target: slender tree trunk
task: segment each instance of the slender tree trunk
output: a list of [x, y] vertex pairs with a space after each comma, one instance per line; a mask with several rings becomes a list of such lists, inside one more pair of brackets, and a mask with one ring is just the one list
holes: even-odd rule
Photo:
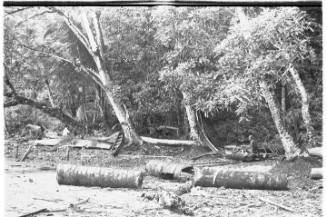
[[291, 159], [299, 155], [301, 151], [295, 144], [293, 139], [284, 126], [280, 116], [280, 112], [276, 102], [275, 101], [273, 94], [269, 89], [266, 82], [262, 81], [260, 81], [260, 87], [262, 92], [265, 99], [268, 104], [273, 120], [277, 129], [283, 145], [285, 151], [285, 155], [287, 159]]
[[110, 122], [109, 107], [107, 106], [110, 106], [106, 100], [106, 96], [104, 92], [99, 85], [98, 87], [97, 85], [96, 91], [99, 103], [100, 108], [102, 115], [102, 116], [105, 120], [105, 125], [106, 123], [107, 127], [111, 126], [113, 123]]
[[309, 142], [307, 147], [311, 147], [315, 145], [314, 134], [314, 130], [312, 126], [312, 124], [311, 117], [309, 111], [309, 106], [308, 95], [306, 90], [297, 71], [294, 67], [291, 67], [290, 70], [292, 76], [295, 82], [297, 88], [300, 94], [302, 102], [302, 117], [304, 121], [305, 126], [307, 131], [307, 135], [308, 141]]
[[200, 146], [202, 145], [200, 135], [198, 131], [197, 125], [196, 114], [194, 110], [188, 102], [189, 98], [188, 94], [186, 92], [182, 92], [184, 100], [184, 104], [187, 117], [190, 130], [189, 133], [189, 137], [193, 140], [197, 142]]
[[53, 98], [53, 94], [52, 94], [48, 80], [46, 80], [45, 84], [46, 82], [46, 84], [48, 96], [51, 106], [54, 108], [55, 106]]
[[124, 133], [125, 137], [128, 141], [133, 143], [140, 144], [142, 143], [142, 141], [138, 134], [136, 132], [133, 125], [131, 120], [130, 119], [128, 112], [126, 108], [121, 106], [113, 96], [112, 92], [108, 90], [106, 92], [107, 96], [117, 118], [120, 123]]
[[[89, 49], [97, 68], [99, 74], [99, 78], [105, 89], [106, 96], [107, 96], [117, 118], [120, 123], [124, 133], [125, 137], [129, 143], [133, 143], [140, 144], [143, 142], [142, 141], [136, 132], [129, 117], [127, 110], [121, 104], [118, 99], [117, 100], [111, 90], [112, 82], [108, 72], [105, 70], [105, 66], [103, 62], [103, 57], [101, 54], [104, 50], [102, 42], [103, 41], [102, 36], [101, 29], [99, 21], [99, 15], [97, 15], [93, 12], [91, 12], [91, 18], [92, 18], [95, 31], [95, 37], [93, 34], [85, 12], [82, 12], [82, 25], [87, 34], [87, 36], [91, 49]], [[99, 44], [96, 43], [97, 40]]]
[[282, 81], [281, 94], [281, 114], [283, 120], [286, 114], [286, 88], [284, 83]]

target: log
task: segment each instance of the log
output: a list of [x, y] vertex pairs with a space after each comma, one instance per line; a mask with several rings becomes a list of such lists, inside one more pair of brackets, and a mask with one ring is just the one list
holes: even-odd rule
[[273, 176], [272, 174], [255, 172], [243, 171], [238, 171], [223, 169], [213, 169], [205, 168], [201, 170], [196, 170], [194, 178], [194, 186], [211, 187], [222, 187], [240, 189], [251, 189], [278, 190], [282, 190], [287, 189], [288, 180], [286, 175], [281, 175]]
[[161, 145], [179, 146], [181, 145], [194, 146], [196, 145], [196, 142], [191, 140], [177, 140], [163, 139], [159, 139], [148, 137], [141, 136], [141, 139], [145, 142], [152, 144]]
[[224, 150], [226, 151], [218, 152], [210, 152], [199, 155], [192, 158], [190, 159], [195, 160], [196, 160], [203, 157], [208, 156], [212, 156], [223, 157], [227, 159], [235, 160], [245, 162], [253, 161], [255, 155], [251, 153], [248, 153], [244, 151], [230, 151]]
[[29, 143], [32, 144], [36, 145], [37, 146], [55, 146], [64, 141], [66, 139], [64, 138], [58, 138], [52, 139], [52, 138], [50, 139], [34, 140], [30, 140]]
[[314, 147], [316, 148], [312, 148], [308, 149], [308, 151], [309, 155], [314, 156], [321, 157], [322, 159], [323, 153], [322, 147]]
[[116, 144], [117, 140], [119, 136], [119, 132], [117, 132], [108, 137], [102, 137], [96, 138], [98, 137], [92, 137], [81, 139], [74, 138], [67, 136], [62, 137], [58, 138], [53, 138], [38, 140], [31, 140], [30, 142], [31, 144], [35, 144], [37, 146], [64, 146], [69, 144], [74, 147], [79, 148], [87, 148], [106, 149], [110, 149], [111, 145]]
[[61, 139], [48, 139], [36, 140], [32, 140], [31, 139], [30, 144], [34, 144], [36, 146], [58, 146], [54, 148], [56, 149], [59, 148], [64, 148], [68, 146], [70, 147], [77, 148], [97, 149], [104, 149], [108, 150], [111, 149], [112, 145], [108, 143], [103, 142], [99, 142], [96, 140], [77, 139], [59, 138]]
[[110, 150], [112, 146], [111, 144], [106, 143], [102, 142], [98, 142], [94, 140], [77, 139], [73, 139], [70, 143], [71, 144], [63, 145], [57, 148], [64, 148], [68, 146], [74, 148], [78, 148], [95, 149], [99, 149]]
[[57, 180], [58, 184], [63, 185], [89, 186], [109, 187], [114, 188], [141, 188], [144, 176], [142, 171], [138, 171], [126, 170], [111, 168], [91, 167], [71, 165], [67, 164], [59, 164], [56, 171], [57, 173]]
[[312, 168], [310, 174], [310, 178], [313, 179], [322, 179], [323, 177], [323, 169], [321, 168]]
[[182, 179], [185, 177], [185, 173], [193, 174], [193, 166], [191, 165], [182, 164], [172, 163], [165, 161], [151, 160], [153, 161], [149, 161], [146, 165], [146, 171], [149, 175], [159, 177], [165, 179]]

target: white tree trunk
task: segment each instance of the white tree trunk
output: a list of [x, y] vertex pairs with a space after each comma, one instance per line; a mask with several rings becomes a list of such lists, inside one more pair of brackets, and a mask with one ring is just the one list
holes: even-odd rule
[[286, 88], [284, 84], [282, 84], [281, 93], [281, 112], [282, 118], [283, 120], [286, 114]]
[[265, 81], [260, 81], [259, 85], [260, 85], [261, 90], [265, 99], [268, 104], [273, 120], [277, 129], [283, 145], [285, 151], [285, 155], [287, 159], [291, 159], [299, 155], [301, 151], [295, 144], [293, 139], [289, 133], [286, 130], [282, 122], [279, 109], [275, 101], [273, 94], [269, 89]]
[[196, 141], [200, 146], [201, 144], [201, 140], [200, 135], [198, 131], [196, 116], [195, 112], [191, 106], [187, 101], [189, 100], [189, 97], [187, 93], [186, 92], [182, 92], [184, 100], [184, 104], [188, 121], [190, 129], [189, 136], [192, 140]]
[[82, 25], [85, 30], [87, 34], [91, 49], [92, 53], [91, 54], [93, 58], [96, 65], [100, 80], [105, 89], [105, 92], [117, 118], [120, 123], [124, 133], [126, 139], [130, 142], [139, 144], [143, 142], [142, 141], [136, 132], [131, 122], [126, 109], [125, 110], [117, 98], [116, 100], [114, 96], [111, 90], [110, 90], [112, 86], [112, 82], [110, 77], [104, 66], [100, 51], [103, 51], [103, 43], [97, 44], [96, 41], [101, 42], [102, 38], [100, 26], [97, 17], [94, 12], [91, 12], [93, 21], [96, 34], [95, 36], [93, 35], [85, 12], [82, 13]]
[[290, 67], [290, 72], [295, 82], [297, 88], [300, 94], [302, 102], [302, 117], [307, 131], [307, 135], [308, 141], [309, 142], [308, 147], [311, 147], [315, 145], [314, 138], [314, 131], [312, 125], [311, 117], [309, 111], [309, 104], [307, 92], [302, 82], [298, 72], [297, 71], [294, 67]]

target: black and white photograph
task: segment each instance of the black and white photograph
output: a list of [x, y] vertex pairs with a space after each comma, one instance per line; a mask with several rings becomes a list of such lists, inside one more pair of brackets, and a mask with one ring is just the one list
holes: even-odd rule
[[323, 53], [322, 1], [305, 1], [282, 3], [221, 2], [212, 1], [155, 1], [43, 2], [5, 1], [3, 5], [3, 75], [3, 143], [4, 217], [44, 217], [48, 216], [85, 217], [181, 217], [185, 216], [206, 217], [323, 217]]

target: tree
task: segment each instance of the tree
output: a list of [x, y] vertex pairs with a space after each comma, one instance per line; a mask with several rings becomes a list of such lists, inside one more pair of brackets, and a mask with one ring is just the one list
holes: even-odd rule
[[161, 72], [161, 78], [169, 86], [179, 90], [182, 94], [186, 113], [190, 128], [189, 136], [197, 141], [199, 145], [207, 145], [200, 134], [201, 129], [196, 119], [196, 109], [194, 105], [196, 94], [192, 89], [198, 81], [201, 76], [216, 69], [211, 60], [213, 57], [211, 49], [218, 41], [225, 37], [232, 14], [228, 8], [208, 8], [204, 9], [190, 8], [169, 8], [164, 12], [160, 9], [154, 13], [160, 23], [157, 34], [157, 38], [163, 45], [167, 47], [168, 51], [165, 56], [166, 63]]
[[[279, 113], [275, 112], [279, 110], [276, 103], [273, 103], [273, 94], [270, 90], [269, 86], [273, 86], [278, 81], [284, 78], [290, 64], [296, 64], [297, 59], [310, 58], [310, 53], [311, 49], [305, 37], [305, 32], [310, 30], [310, 23], [305, 18], [305, 14], [294, 8], [279, 8], [275, 9], [267, 9], [258, 16], [248, 20], [247, 25], [237, 24], [232, 28], [229, 35], [220, 45], [216, 47], [217, 55], [223, 56], [219, 61], [221, 68], [229, 68], [229, 71], [248, 78], [255, 79], [250, 83], [255, 84], [254, 80], [259, 80], [259, 86], [269, 106], [273, 118], [283, 143], [287, 158], [291, 158], [298, 155], [300, 152], [299, 148], [294, 144], [293, 139], [290, 139], [290, 135], [286, 135]], [[234, 67], [235, 65], [240, 68]]]

